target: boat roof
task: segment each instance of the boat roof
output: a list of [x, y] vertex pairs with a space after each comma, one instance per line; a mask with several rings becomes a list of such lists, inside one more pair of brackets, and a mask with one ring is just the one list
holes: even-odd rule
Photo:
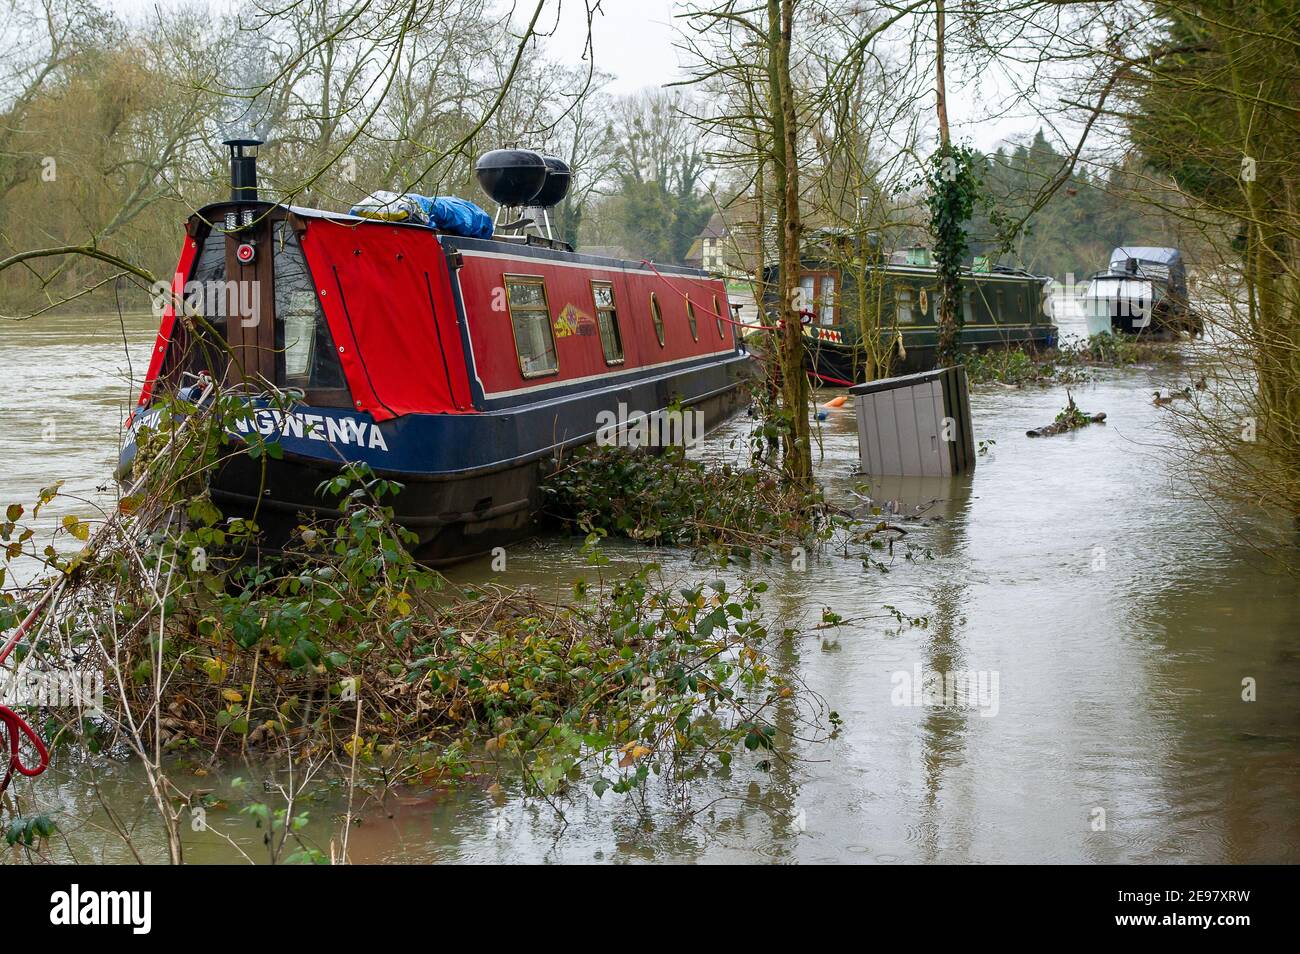
[[[1046, 282], [1052, 280], [1050, 276], [1040, 276], [1023, 269], [1006, 267], [988, 271], [975, 271], [969, 266], [962, 266], [958, 273], [964, 278], [972, 278], [982, 281], [995, 281], [999, 280], [1022, 281], [1029, 279], [1040, 282]], [[885, 271], [895, 274], [923, 276], [935, 276], [938, 270], [933, 266], [923, 266], [889, 263], [884, 266]]]
[[454, 246], [493, 249], [527, 256], [569, 260], [575, 263], [601, 265], [614, 262], [624, 269], [660, 271], [664, 273], [693, 277], [712, 277], [708, 272], [690, 267], [646, 262], [642, 260], [612, 257], [548, 244], [531, 244], [499, 236], [483, 239], [459, 235], [418, 222], [372, 218], [334, 211], [259, 200], [254, 201], [242, 200], [225, 200], [211, 203], [199, 209], [195, 214], [205, 222], [214, 223], [219, 221], [223, 212], [233, 206], [256, 206], [265, 209], [280, 208], [301, 218], [329, 221], [336, 224], [349, 225], [385, 226], [412, 229], [434, 234], [451, 241]]
[[414, 222], [368, 218], [347, 213], [260, 200], [223, 200], [209, 204], [197, 210], [196, 214], [205, 221], [215, 222], [219, 220], [218, 210], [224, 210], [232, 206], [256, 206], [269, 209], [277, 207], [305, 219], [325, 219], [338, 222], [364, 224], [372, 224], [420, 228], [428, 230], [428, 226]]
[[1164, 247], [1132, 246], [1116, 247], [1112, 252], [1110, 258], [1111, 263], [1120, 262], [1130, 258], [1148, 262], [1172, 265], [1181, 263], [1182, 259], [1179, 249]]

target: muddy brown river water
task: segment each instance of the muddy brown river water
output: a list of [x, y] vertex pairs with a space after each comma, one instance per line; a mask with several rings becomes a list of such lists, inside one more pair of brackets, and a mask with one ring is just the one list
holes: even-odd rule
[[[1165, 424], [1150, 392], [1188, 384], [1187, 371], [1163, 367], [1099, 371], [1094, 382], [1072, 388], [1081, 408], [1107, 411], [1108, 423], [1058, 437], [1031, 441], [1024, 430], [1050, 421], [1065, 403], [1064, 388], [977, 390], [972, 398], [976, 438], [995, 442], [970, 476], [945, 483], [894, 480], [870, 488], [875, 499], [934, 504], [909, 536], [917, 560], [895, 556], [887, 571], [828, 553], [811, 558], [803, 571], [782, 564], [756, 571], [771, 583], [764, 607], [774, 621], [791, 626], [816, 622], [824, 607], [859, 621], [826, 638], [797, 639], [778, 649], [777, 659], [824, 697], [845, 721], [836, 738], [818, 746], [782, 739], [785, 760], [763, 773], [749, 752], [738, 755], [730, 772], [695, 785], [687, 814], [656, 799], [580, 798], [566, 805], [567, 825], [546, 804], [508, 796], [499, 801], [478, 787], [365, 804], [351, 842], [355, 861], [1299, 862], [1300, 858], [1300, 583], [1223, 524], [1207, 501], [1214, 489], [1189, 487], [1170, 461]], [[122, 419], [134, 396], [117, 316], [48, 319], [0, 327], [0, 502], [26, 501], [57, 476], [86, 499], [103, 499]], [[150, 860], [166, 857], [142, 775], [129, 762], [89, 765], [63, 758], [37, 783], [22, 785], [24, 804], [70, 820], [63, 856], [88, 861], [129, 858], [95, 807], [87, 773], [97, 773], [105, 800], [135, 829], [137, 847]], [[561, 588], [590, 569], [576, 540], [551, 537], [513, 548], [504, 573], [494, 574], [487, 560], [454, 568], [452, 576]], [[851, 405], [822, 422], [819, 475], [834, 497], [861, 491]], [[978, 673], [987, 694], [975, 707], [922, 706], [897, 687], [919, 669]], [[222, 834], [260, 861], [261, 832], [232, 810], [208, 815], [216, 831], [186, 832], [187, 861], [240, 860]], [[712, 579], [719, 573], [684, 554], [610, 543], [614, 567], [654, 558], [669, 579]], [[714, 458], [743, 456], [746, 421], [737, 419], [699, 451]], [[239, 765], [194, 781], [194, 786], [229, 791], [232, 778], [284, 773], [285, 767]], [[137, 378], [153, 338], [151, 319], [128, 319], [127, 345]], [[311, 805], [313, 835], [324, 846], [341, 805], [328, 799]], [[885, 604], [930, 620], [927, 626], [900, 626], [881, 610]], [[1243, 679], [1256, 680], [1257, 701], [1242, 701]]]

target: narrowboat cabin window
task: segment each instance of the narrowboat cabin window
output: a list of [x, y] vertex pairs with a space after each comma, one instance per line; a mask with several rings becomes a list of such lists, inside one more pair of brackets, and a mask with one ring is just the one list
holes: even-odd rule
[[1018, 323], [1024, 320], [1025, 316], [1024, 311], [1024, 297], [1022, 288], [1013, 287], [1008, 291], [1009, 305], [1007, 317], [1013, 322]]
[[296, 234], [286, 221], [275, 222], [273, 242], [273, 274], [277, 348], [283, 360], [282, 379], [287, 386], [313, 390], [345, 388], [345, 384], [337, 352]]
[[824, 275], [821, 279], [821, 294], [819, 312], [821, 324], [826, 326], [833, 325], [835, 321], [835, 278], [831, 275]]
[[526, 378], [558, 373], [558, 362], [551, 324], [544, 279], [539, 276], [506, 276], [504, 280], [513, 333], [521, 374]]
[[[198, 322], [193, 323], [198, 341], [189, 342], [189, 353], [184, 356], [184, 366], [189, 372], [210, 371], [219, 379], [226, 366], [228, 356], [225, 349], [227, 302], [212, 293], [215, 289], [226, 289], [226, 234], [214, 225], [207, 234], [197, 256], [191, 278], [193, 292], [186, 298], [185, 305], [191, 314], [201, 316], [212, 331], [207, 330]], [[178, 339], [178, 344], [185, 345], [184, 339]]]
[[962, 289], [962, 302], [963, 324], [971, 324], [975, 322], [972, 301], [972, 289], [968, 287]]
[[818, 271], [802, 273], [799, 285], [798, 310], [809, 314], [817, 324], [827, 326], [835, 324], [835, 310], [836, 280], [832, 273]]
[[693, 340], [698, 342], [699, 338], [698, 332], [697, 321], [693, 305], [688, 295], [686, 298], [686, 311], [690, 330]]
[[660, 307], [656, 293], [650, 292], [650, 299], [652, 317], [658, 342], [661, 348], [665, 346], [665, 340], [663, 320]]
[[[225, 258], [226, 234], [214, 226], [205, 238], [194, 267], [193, 280], [205, 284], [212, 281], [225, 281]], [[203, 306], [202, 302], [191, 299], [191, 305], [199, 309]], [[211, 324], [216, 315], [205, 315]]]
[[816, 284], [816, 277], [811, 274], [806, 274], [801, 276], [800, 281], [800, 291], [798, 305], [798, 310], [802, 312], [807, 311], [812, 311], [814, 307]]
[[900, 287], [895, 290], [896, 316], [897, 324], [912, 324], [915, 320], [915, 313], [913, 307], [913, 290], [909, 287]]
[[715, 294], [712, 298], [712, 306], [716, 321], [719, 337], [720, 339], [725, 340], [725, 332], [724, 321], [720, 309], [718, 297]]
[[972, 305], [977, 316], [975, 320], [979, 323], [988, 323], [994, 320], [991, 303], [989, 298], [990, 292], [985, 283], [977, 283], [972, 292]]
[[607, 365], [623, 364], [624, 360], [624, 352], [617, 317], [613, 287], [610, 282], [593, 281], [591, 283], [599, 333], [605, 361]]

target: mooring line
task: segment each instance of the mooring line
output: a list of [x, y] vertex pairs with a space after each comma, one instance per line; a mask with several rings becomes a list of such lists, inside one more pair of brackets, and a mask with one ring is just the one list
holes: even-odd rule
[[[751, 329], [776, 331], [781, 329], [781, 326], [770, 326], [759, 324], [746, 324], [722, 315], [700, 302], [700, 306], [705, 312], [713, 315], [716, 319], [725, 321], [738, 327]], [[689, 300], [689, 293], [680, 291], [668, 278], [661, 273], [651, 261], [642, 259], [641, 263], [649, 268], [667, 285], [675, 292], [681, 295]]]

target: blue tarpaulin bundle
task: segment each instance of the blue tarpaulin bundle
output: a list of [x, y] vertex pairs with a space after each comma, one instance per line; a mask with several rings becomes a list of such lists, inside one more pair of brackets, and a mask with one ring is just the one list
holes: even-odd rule
[[397, 194], [388, 192], [376, 192], [351, 209], [351, 214], [393, 221], [414, 221], [454, 234], [470, 237], [491, 238], [493, 234], [493, 222], [486, 212], [474, 203], [461, 198], [445, 196], [429, 197], [412, 193]]
[[417, 195], [410, 195], [416, 203], [424, 211], [433, 227], [459, 235], [482, 238], [491, 238], [493, 234], [493, 222], [486, 212], [474, 203], [457, 197], [428, 197]]

